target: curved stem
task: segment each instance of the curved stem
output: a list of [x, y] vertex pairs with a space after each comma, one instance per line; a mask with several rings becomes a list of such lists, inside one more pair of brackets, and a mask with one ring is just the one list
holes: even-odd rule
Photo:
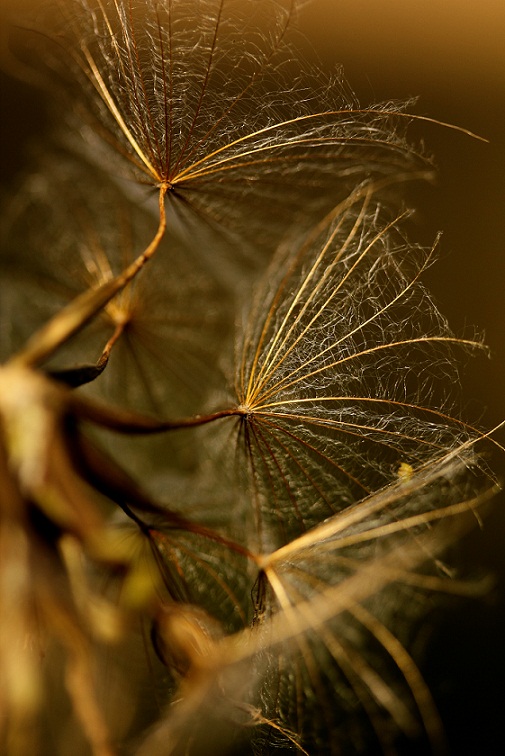
[[131, 281], [151, 258], [157, 249], [164, 235], [166, 229], [165, 196], [169, 188], [165, 183], [160, 186], [159, 199], [159, 224], [155, 236], [145, 250], [119, 275], [96, 288], [87, 290], [78, 296], [31, 336], [24, 348], [9, 361], [10, 364], [26, 367], [35, 367], [50, 357], [54, 352], [79, 331], [102, 310], [105, 305]]
[[113, 408], [90, 401], [84, 397], [73, 394], [69, 397], [69, 407], [78, 417], [107, 429], [126, 434], [150, 434], [201, 426], [226, 417], [242, 417], [246, 415], [246, 411], [240, 408], [231, 408], [204, 415], [196, 415], [192, 417], [173, 420], [161, 420], [119, 408]]

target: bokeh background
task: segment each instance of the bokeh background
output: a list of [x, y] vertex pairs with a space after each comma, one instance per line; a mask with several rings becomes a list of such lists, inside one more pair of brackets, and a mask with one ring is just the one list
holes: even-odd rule
[[[424, 278], [457, 334], [474, 325], [484, 337], [491, 350], [491, 359], [477, 358], [468, 362], [463, 378], [466, 417], [489, 429], [505, 418], [505, 396], [502, 383], [505, 370], [505, 0], [313, 0], [305, 5], [298, 20], [306, 55], [316, 55], [329, 69], [340, 65], [363, 105], [383, 100], [419, 97], [413, 112], [466, 128], [490, 140], [487, 144], [441, 126], [416, 123], [411, 132], [433, 154], [439, 170], [436, 184], [408, 188], [408, 202], [417, 208], [412, 235], [420, 242], [431, 244], [438, 231], [443, 231], [438, 262]], [[436, 635], [430, 639], [424, 672], [433, 686], [449, 731], [452, 754], [505, 754], [504, 712], [505, 706], [505, 502], [501, 498], [479, 531], [462, 544], [477, 574], [486, 571], [496, 575], [496, 587], [487, 598], [455, 605], [442, 619]], [[29, 158], [30, 144], [47, 125], [44, 94], [4, 72], [0, 73], [0, 156], [1, 192], [11, 191], [12, 183]], [[4, 68], [10, 68], [3, 31], [0, 39]], [[505, 455], [497, 457], [498, 474], [505, 473]], [[496, 436], [504, 443], [505, 432]]]
[[[410, 132], [424, 141], [427, 151], [433, 154], [438, 168], [437, 184], [409, 189], [409, 199], [417, 210], [413, 232], [422, 243], [430, 243], [439, 229], [443, 232], [437, 261], [424, 278], [456, 333], [473, 324], [482, 333], [491, 351], [491, 360], [479, 358], [468, 361], [463, 377], [466, 416], [490, 428], [505, 419], [505, 76], [505, 1], [496, 0], [316, 0], [306, 6], [302, 17], [304, 33], [326, 66], [341, 65], [362, 104], [388, 99], [418, 97], [414, 112], [469, 129], [489, 140], [488, 145], [441, 127], [420, 123]], [[455, 608], [444, 617], [432, 640], [424, 672], [435, 690], [449, 736], [451, 754], [496, 756], [505, 753], [505, 497], [500, 497], [482, 529], [462, 544], [462, 558], [496, 576], [496, 590], [486, 599]], [[498, 456], [495, 469], [504, 477], [505, 456]], [[495, 435], [503, 444], [505, 432]]]
[[441, 127], [420, 123], [410, 132], [424, 141], [428, 153], [432, 153], [439, 170], [437, 185], [420, 188], [411, 194], [417, 210], [417, 225], [420, 240], [429, 243], [439, 229], [443, 231], [438, 263], [429, 274], [430, 286], [456, 331], [472, 323], [483, 331], [492, 356], [491, 363], [467, 366], [467, 390], [472, 402], [471, 411], [491, 425], [505, 418], [505, 393], [502, 389], [502, 378], [505, 372], [504, 316], [505, 266], [505, 3], [501, 0], [442, 0], [315, 0], [306, 6], [301, 20], [304, 32], [327, 66], [342, 65], [347, 78], [362, 103], [398, 98], [419, 97], [413, 112], [466, 128], [489, 140], [488, 145]]

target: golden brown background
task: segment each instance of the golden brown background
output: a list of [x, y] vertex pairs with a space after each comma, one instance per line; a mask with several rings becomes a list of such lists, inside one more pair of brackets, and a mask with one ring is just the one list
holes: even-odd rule
[[[441, 127], [420, 124], [413, 133], [424, 140], [428, 153], [433, 153], [439, 170], [437, 183], [411, 191], [409, 198], [417, 209], [418, 240], [429, 244], [439, 229], [443, 231], [438, 260], [425, 279], [456, 333], [473, 324], [483, 334], [491, 352], [491, 360], [479, 358], [469, 361], [463, 376], [466, 419], [480, 419], [488, 429], [505, 418], [505, 1], [497, 0], [314, 0], [303, 11], [303, 30], [325, 65], [340, 64], [362, 103], [393, 98], [419, 97], [414, 112], [467, 128], [489, 140], [488, 145]], [[455, 756], [496, 756], [505, 752], [504, 714], [505, 700], [505, 497], [501, 496], [482, 531], [463, 545], [469, 559], [498, 576], [496, 590], [490, 598], [454, 612], [438, 632], [428, 667], [440, 696], [443, 719], [450, 732], [451, 752]], [[505, 456], [498, 456], [497, 473], [505, 475]], [[504, 431], [495, 436], [504, 443]]]
[[437, 185], [420, 189], [415, 195], [420, 240], [430, 242], [438, 229], [443, 231], [439, 261], [429, 274], [430, 286], [455, 330], [474, 324], [483, 331], [492, 353], [492, 361], [468, 366], [467, 392], [471, 402], [469, 410], [478, 417], [484, 412], [487, 424], [493, 424], [505, 418], [505, 395], [502, 388], [505, 371], [504, 315], [505, 262], [505, 3], [501, 0], [316, 0], [305, 8], [302, 18], [303, 30], [327, 65], [342, 64], [346, 75], [363, 104], [377, 100], [419, 96], [414, 112], [464, 127], [490, 140], [487, 145], [443, 128], [420, 123], [414, 134], [424, 139], [428, 153], [434, 154], [439, 171]]

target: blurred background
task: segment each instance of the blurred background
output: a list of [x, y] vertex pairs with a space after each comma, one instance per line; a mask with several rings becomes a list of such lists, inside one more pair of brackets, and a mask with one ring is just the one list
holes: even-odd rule
[[[490, 429], [505, 419], [505, 162], [505, 1], [445, 0], [314, 0], [304, 8], [301, 25], [308, 40], [328, 67], [340, 65], [362, 104], [397, 98], [419, 97], [413, 112], [463, 127], [489, 140], [488, 145], [440, 126], [418, 123], [410, 133], [424, 142], [427, 152], [434, 156], [438, 172], [437, 184], [409, 188], [408, 202], [417, 209], [413, 234], [421, 242], [430, 244], [438, 231], [443, 231], [438, 260], [424, 279], [456, 333], [475, 325], [491, 349], [491, 360], [479, 357], [469, 360], [463, 375], [466, 418]], [[447, 612], [428, 645], [423, 671], [435, 692], [449, 734], [450, 754], [505, 754], [504, 714], [505, 702], [505, 497], [500, 497], [481, 532], [475, 533], [461, 545], [462, 557], [475, 565], [476, 572], [487, 569], [497, 577], [493, 595]], [[496, 457], [495, 469], [504, 479], [505, 455]], [[504, 443], [504, 431], [495, 436]]]
[[[456, 334], [475, 326], [491, 349], [491, 360], [480, 357], [468, 361], [463, 377], [466, 419], [489, 429], [504, 419], [505, 329], [505, 0], [443, 0], [313, 0], [305, 5], [298, 20], [309, 57], [314, 53], [331, 69], [340, 65], [363, 106], [383, 100], [419, 97], [413, 112], [463, 127], [489, 140], [488, 144], [444, 127], [422, 122], [413, 125], [411, 136], [425, 143], [426, 151], [433, 154], [439, 170], [436, 184], [408, 188], [408, 203], [417, 209], [412, 236], [417, 241], [431, 245], [438, 231], [443, 231], [437, 264], [428, 271], [425, 280]], [[491, 596], [455, 607], [442, 618], [436, 634], [430, 639], [423, 672], [432, 685], [449, 732], [452, 754], [505, 754], [505, 735], [502, 724], [505, 707], [505, 507], [502, 497], [484, 523], [484, 528], [465, 541], [468, 560], [478, 574], [486, 570], [496, 575], [496, 587]], [[30, 142], [47, 124], [43, 94], [4, 72], [0, 73], [0, 168], [3, 192], [8, 191], [29, 156]], [[505, 473], [505, 455], [497, 456], [497, 473]], [[4, 67], [9, 68], [8, 56], [3, 55]], [[5, 54], [5, 33], [0, 41]], [[505, 442], [504, 431], [496, 439]]]
[[489, 140], [486, 144], [442, 127], [419, 122], [411, 131], [413, 136], [424, 141], [428, 153], [433, 154], [439, 170], [437, 184], [409, 190], [415, 208], [420, 241], [430, 243], [438, 230], [443, 231], [438, 262], [428, 274], [430, 287], [455, 330], [474, 325], [482, 332], [491, 350], [492, 361], [468, 366], [466, 386], [472, 413], [490, 426], [505, 418], [505, 392], [501, 389], [505, 372], [505, 300], [505, 215], [503, 204], [505, 197], [505, 3], [501, 0], [445, 0], [441, 2], [418, 0], [313, 0], [304, 10], [300, 24], [308, 39], [327, 66], [342, 65], [346, 76], [363, 105], [382, 100], [419, 97], [413, 112], [466, 128]]

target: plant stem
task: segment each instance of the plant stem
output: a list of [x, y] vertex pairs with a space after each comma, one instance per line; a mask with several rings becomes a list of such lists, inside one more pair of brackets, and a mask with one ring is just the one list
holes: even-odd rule
[[15, 355], [9, 362], [13, 365], [28, 367], [35, 367], [50, 357], [54, 352], [79, 331], [102, 310], [104, 306], [132, 280], [152, 257], [156, 251], [166, 231], [165, 195], [169, 188], [165, 183], [159, 187], [159, 224], [156, 234], [145, 250], [119, 275], [95, 289], [89, 289], [78, 296], [50, 320], [40, 329], [33, 334], [22, 350]]

